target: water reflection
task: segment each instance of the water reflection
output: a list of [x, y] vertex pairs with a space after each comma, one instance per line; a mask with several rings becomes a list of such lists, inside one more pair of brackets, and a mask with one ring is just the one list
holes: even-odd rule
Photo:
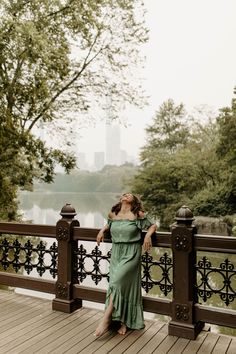
[[24, 192], [19, 194], [19, 201], [20, 211], [24, 220], [29, 220], [35, 223], [54, 225], [61, 218], [60, 213], [61, 209], [66, 203], [70, 203], [75, 209], [77, 213], [76, 218], [79, 220], [82, 227], [90, 227], [99, 228], [103, 226], [106, 221], [107, 215], [111, 207], [117, 200], [117, 194], [113, 193], [106, 194], [100, 193], [53, 193], [31, 192]]

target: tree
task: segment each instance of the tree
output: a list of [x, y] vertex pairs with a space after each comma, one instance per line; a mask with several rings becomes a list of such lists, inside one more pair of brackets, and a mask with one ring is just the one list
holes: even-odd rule
[[216, 144], [218, 137], [218, 131], [216, 123], [210, 120], [204, 124], [199, 121], [197, 116], [190, 119], [182, 104], [177, 106], [172, 100], [169, 100], [162, 105], [154, 117], [152, 125], [147, 128], [147, 143], [142, 150], [141, 155], [141, 166], [133, 181], [133, 192], [141, 194], [146, 206], [151, 213], [159, 217], [162, 227], [166, 228], [173, 220], [174, 215], [176, 211], [181, 205], [186, 204], [195, 209], [198, 201], [195, 199], [199, 192], [205, 189], [209, 190], [214, 189], [220, 179], [220, 162], [216, 155]]
[[[219, 142], [217, 148], [217, 153], [220, 158], [225, 158], [229, 166], [236, 167], [236, 98], [233, 97], [231, 107], [226, 107], [221, 109], [217, 121], [218, 122], [220, 135], [219, 136]], [[236, 95], [236, 87], [234, 93]]]
[[[144, 26], [142, 0], [24, 0], [2, 0], [0, 6], [0, 52], [0, 137], [1, 151], [0, 168], [1, 204], [7, 194], [8, 204], [16, 207], [15, 200], [17, 188], [27, 188], [32, 185], [35, 177], [47, 182], [53, 181], [55, 165], [59, 163], [69, 172], [75, 165], [75, 158], [65, 151], [65, 143], [62, 150], [48, 147], [45, 142], [35, 136], [35, 129], [39, 125], [45, 129], [49, 123], [65, 128], [65, 121], [74, 123], [80, 113], [87, 112], [86, 120], [98, 101], [100, 107], [107, 105], [107, 96], [112, 104], [113, 113], [124, 103], [141, 104], [143, 97], [134, 69], [139, 57], [139, 45], [147, 41], [147, 32]], [[70, 144], [69, 138], [66, 134], [66, 144]]]
[[152, 124], [146, 128], [147, 136], [147, 143], [143, 148], [141, 152], [141, 165], [138, 173], [135, 177], [132, 184], [132, 189], [134, 193], [141, 194], [146, 206], [150, 212], [160, 217], [164, 223], [164, 211], [168, 205], [175, 203], [176, 198], [176, 194], [178, 194], [179, 188], [178, 178], [176, 176], [176, 169], [173, 163], [173, 157], [178, 148], [186, 143], [188, 139], [188, 132], [183, 122], [186, 113], [183, 104], [175, 105], [174, 100], [168, 100], [161, 105], [154, 117]]
[[[235, 96], [232, 100], [231, 107], [227, 107], [220, 110], [220, 113], [217, 119], [217, 123], [219, 128], [219, 139], [216, 150], [218, 158], [221, 160], [225, 167], [221, 170], [222, 181], [221, 188], [221, 202], [223, 199], [225, 206], [225, 213], [236, 213], [236, 100]], [[236, 94], [236, 87], [233, 93]]]
[[152, 125], [148, 126], [146, 130], [147, 134], [147, 146], [143, 150], [142, 154], [142, 158], [145, 158], [145, 154], [153, 150], [159, 149], [163, 149], [171, 153], [175, 152], [178, 147], [184, 145], [188, 138], [188, 129], [186, 125], [186, 112], [183, 104], [176, 105], [172, 99], [169, 99], [162, 104], [157, 112], [154, 118]]

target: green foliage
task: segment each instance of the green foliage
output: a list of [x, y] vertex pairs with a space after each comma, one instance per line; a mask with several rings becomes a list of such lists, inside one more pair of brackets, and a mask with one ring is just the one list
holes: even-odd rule
[[231, 186], [236, 185], [231, 181], [236, 178], [227, 168], [226, 160], [217, 156], [217, 149], [221, 135], [221, 130], [218, 122], [209, 118], [207, 122], [201, 123], [197, 116], [190, 118], [185, 111], [183, 105], [176, 106], [171, 99], [161, 106], [154, 118], [152, 126], [147, 129], [147, 143], [143, 148], [141, 156], [142, 162], [139, 170], [133, 181], [133, 192], [141, 194], [146, 206], [152, 213], [160, 218], [162, 227], [166, 228], [171, 223], [176, 212], [181, 205], [186, 204], [194, 211], [195, 215], [217, 216], [222, 215], [226, 215], [235, 212], [234, 190]]
[[80, 113], [87, 112], [86, 120], [99, 102], [99, 108], [104, 108], [108, 98], [112, 102], [114, 115], [119, 107], [127, 102], [139, 105], [144, 101], [138, 80], [130, 79], [139, 60], [139, 45], [147, 41], [147, 32], [144, 24], [142, 0], [85, 0], [36, 0], [32, 1], [2, 0], [0, 6], [0, 126], [0, 181], [1, 185], [0, 204], [9, 203], [9, 211], [0, 210], [0, 217], [11, 218], [10, 214], [16, 215], [16, 206], [15, 198], [17, 188], [31, 189], [35, 178], [47, 182], [53, 182], [55, 167], [59, 162], [68, 173], [75, 165], [75, 157], [65, 151], [65, 147], [71, 144], [69, 136], [64, 132], [63, 150], [50, 148], [42, 141], [35, 136], [36, 128], [47, 129], [49, 122], [57, 135], [57, 128], [65, 127], [65, 123], [74, 123]]
[[[236, 98], [233, 98], [231, 107], [228, 107], [221, 109], [220, 114], [217, 120], [219, 127], [220, 134], [217, 149], [217, 153], [220, 158], [225, 158], [229, 167], [235, 169], [236, 165]], [[236, 88], [234, 93], [236, 94]]]

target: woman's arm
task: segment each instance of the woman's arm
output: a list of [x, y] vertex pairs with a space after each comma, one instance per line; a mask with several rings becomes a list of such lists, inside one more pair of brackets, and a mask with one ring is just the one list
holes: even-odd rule
[[[156, 224], [152, 224], [147, 230], [144, 240], [143, 245], [144, 250], [149, 252], [152, 246], [152, 241], [151, 237], [153, 233], [155, 233], [157, 229], [157, 225]], [[139, 211], [138, 213], [138, 217], [140, 218], [144, 218], [145, 216], [145, 212], [143, 211]]]
[[97, 245], [99, 246], [101, 241], [104, 241], [104, 234], [109, 228], [108, 224], [106, 224], [99, 232], [97, 235], [96, 242], [97, 240]]
[[[109, 230], [109, 226], [107, 223], [99, 232], [97, 235], [96, 242], [97, 240], [97, 245], [99, 246], [101, 241], [104, 241], [104, 233]], [[109, 212], [108, 217], [108, 219], [113, 219], [113, 213], [111, 212]]]
[[156, 232], [157, 228], [158, 227], [154, 224], [152, 224], [148, 229], [144, 239], [143, 246], [144, 250], [148, 252], [148, 250], [149, 252], [152, 246], [152, 241], [151, 237], [154, 232]]

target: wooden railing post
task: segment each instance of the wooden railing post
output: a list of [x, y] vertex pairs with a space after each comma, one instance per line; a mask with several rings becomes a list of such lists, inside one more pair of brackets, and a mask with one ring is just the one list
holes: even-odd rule
[[73, 300], [73, 284], [78, 282], [76, 278], [75, 280], [74, 274], [73, 267], [75, 259], [74, 252], [77, 248], [77, 242], [73, 240], [73, 228], [80, 225], [78, 220], [74, 219], [74, 217], [76, 214], [75, 210], [70, 204], [66, 204], [62, 209], [60, 215], [63, 217], [57, 222], [56, 229], [56, 236], [58, 243], [58, 276], [56, 284], [56, 296], [53, 300], [52, 305], [53, 310], [56, 310], [68, 313], [70, 313], [82, 306], [82, 300]]
[[193, 286], [196, 282], [196, 271], [194, 266], [196, 262], [196, 252], [194, 248], [194, 235], [196, 231], [195, 227], [192, 225], [193, 217], [192, 211], [188, 207], [184, 206], [178, 210], [176, 217], [176, 223], [172, 228], [172, 243], [173, 265], [173, 290], [172, 313], [172, 319], [169, 323], [169, 334], [190, 339], [195, 339], [199, 332], [202, 330], [204, 323], [195, 321], [194, 309], [194, 305], [197, 301], [197, 296]]

